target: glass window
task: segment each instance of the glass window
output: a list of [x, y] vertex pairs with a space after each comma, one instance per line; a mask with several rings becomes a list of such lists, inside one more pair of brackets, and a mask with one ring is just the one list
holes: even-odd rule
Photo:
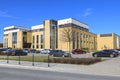
[[13, 43], [17, 43], [17, 32], [13, 32], [15, 33], [12, 33], [12, 41]]
[[40, 39], [41, 45], [40, 45], [42, 49], [43, 47], [43, 35], [40, 35]]
[[37, 37], [36, 42], [39, 43], [39, 35], [38, 36], [37, 34], [36, 39]]
[[36, 48], [39, 48], [39, 45], [36, 45]]

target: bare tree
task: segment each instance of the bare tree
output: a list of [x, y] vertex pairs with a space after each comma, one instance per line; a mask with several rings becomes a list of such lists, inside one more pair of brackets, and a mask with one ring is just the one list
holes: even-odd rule
[[69, 53], [71, 49], [71, 47], [70, 46], [73, 40], [73, 32], [71, 28], [63, 28], [62, 33], [61, 31], [61, 36], [60, 40], [64, 42], [67, 42], [69, 45]]

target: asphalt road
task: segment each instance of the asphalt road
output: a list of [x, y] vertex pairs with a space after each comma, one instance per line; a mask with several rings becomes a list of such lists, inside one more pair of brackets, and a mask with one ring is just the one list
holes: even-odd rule
[[0, 80], [120, 80], [120, 77], [106, 76], [91, 75], [79, 74], [70, 73], [56, 72], [47, 71], [39, 70], [28, 70], [24, 69], [10, 68], [0, 67]]

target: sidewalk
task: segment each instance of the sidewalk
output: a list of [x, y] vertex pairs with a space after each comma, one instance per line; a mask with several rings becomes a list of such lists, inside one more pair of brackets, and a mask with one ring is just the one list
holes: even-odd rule
[[6, 60], [0, 60], [0, 66], [5, 67], [10, 67], [17, 68], [26, 69], [39, 70], [54, 71], [62, 72], [77, 73], [88, 74], [103, 75], [116, 76], [120, 76], [120, 57], [116, 57], [118, 58], [112, 58], [108, 60], [101, 62], [91, 65], [78, 65], [64, 64], [50, 63], [50, 67], [48, 67], [48, 63], [36, 62], [35, 62], [34, 66], [32, 66], [32, 62], [21, 61], [21, 62], [20, 66], [18, 61], [9, 61], [9, 63], [8, 65]]

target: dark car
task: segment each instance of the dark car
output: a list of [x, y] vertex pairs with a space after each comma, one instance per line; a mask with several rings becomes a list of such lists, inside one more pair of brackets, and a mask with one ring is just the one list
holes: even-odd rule
[[116, 57], [120, 54], [115, 50], [105, 50], [101, 51], [95, 52], [91, 55], [93, 55], [93, 57]]
[[5, 54], [8, 49], [9, 48], [1, 48], [0, 50], [0, 54]]
[[36, 49], [32, 49], [31, 48], [30, 53], [36, 53], [38, 51]]
[[78, 49], [76, 49], [72, 50], [72, 53], [75, 54], [85, 54], [86, 52], [86, 51]]
[[22, 50], [9, 50], [8, 53], [8, 55], [15, 56], [26, 56], [27, 54], [27, 52], [25, 52]]
[[71, 57], [71, 54], [61, 50], [51, 50], [50, 49], [49, 54], [55, 57]]

